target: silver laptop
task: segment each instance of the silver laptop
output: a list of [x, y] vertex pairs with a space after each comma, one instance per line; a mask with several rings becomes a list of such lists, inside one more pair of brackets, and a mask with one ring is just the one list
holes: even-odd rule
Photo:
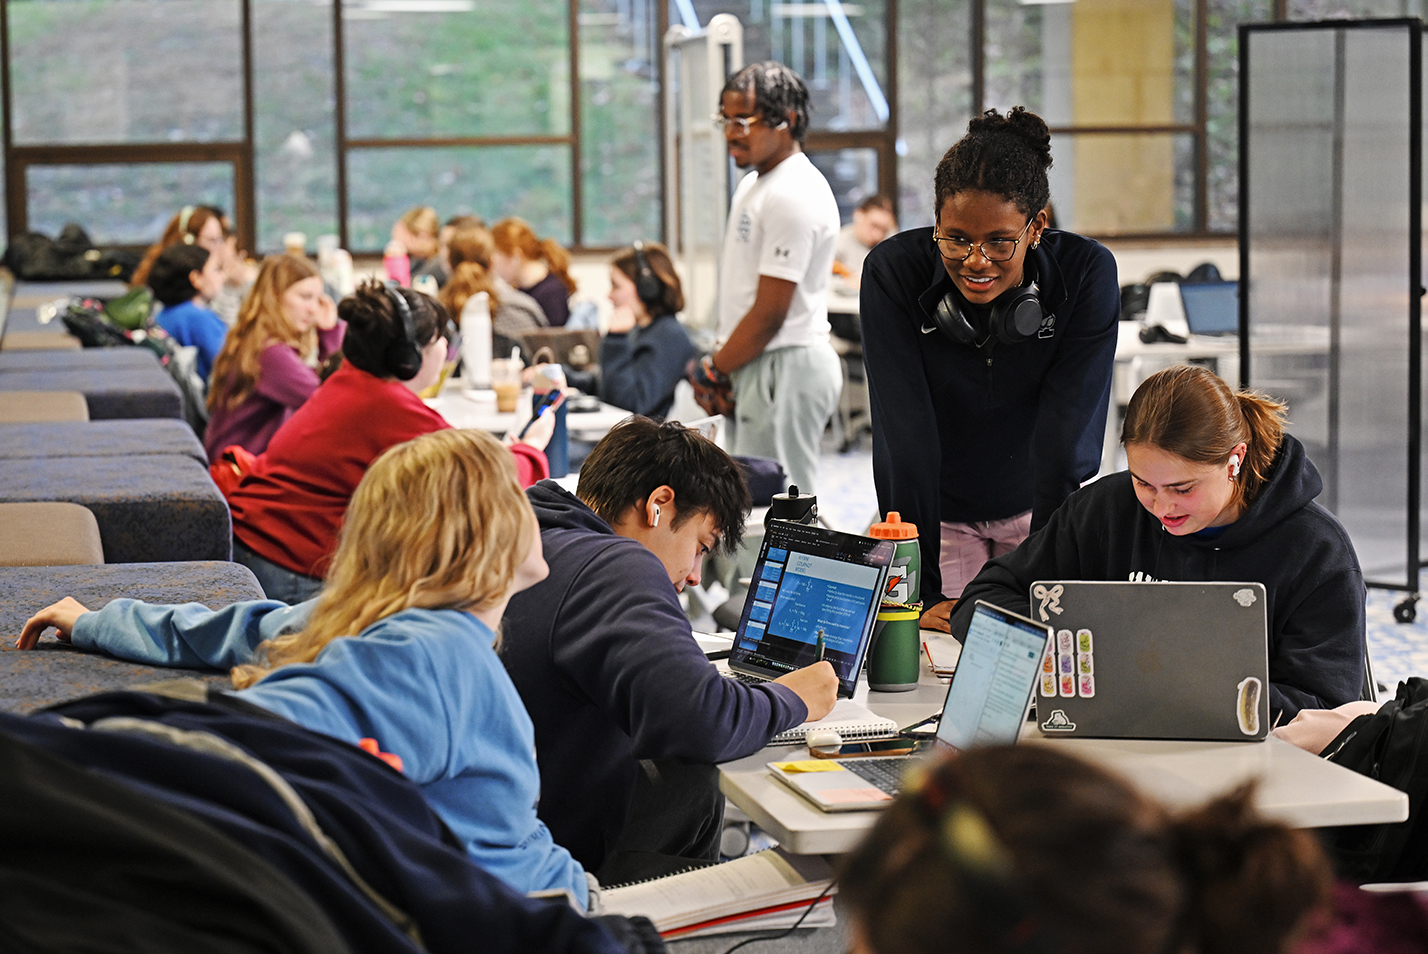
[[1015, 743], [1035, 696], [1041, 666], [1051, 637], [1051, 628], [981, 600], [975, 604], [972, 620], [946, 696], [933, 741], [919, 752], [909, 756], [773, 762], [768, 765], [774, 776], [824, 811], [850, 811], [882, 807], [898, 793], [901, 778], [912, 760], [928, 754], [954, 753], [976, 746]]
[[895, 550], [895, 543], [782, 520], [769, 520], [728, 662], [730, 676], [747, 681], [769, 681], [823, 658], [831, 663], [839, 678], [838, 696], [852, 698], [865, 658]]
[[1038, 723], [1043, 734], [1113, 738], [1247, 741], [1263, 740], [1269, 732], [1266, 600], [1262, 584], [1238, 582], [1128, 582], [1038, 581], [1030, 587], [1032, 617], [1053, 627], [1056, 635], [1044, 658], [1038, 692]]

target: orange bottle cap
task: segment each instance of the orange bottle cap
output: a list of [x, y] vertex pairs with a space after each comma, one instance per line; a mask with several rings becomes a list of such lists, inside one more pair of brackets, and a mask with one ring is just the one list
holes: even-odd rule
[[901, 540], [914, 539], [919, 535], [915, 524], [902, 522], [899, 512], [893, 511], [888, 513], [884, 522], [872, 524], [867, 534], [873, 538]]

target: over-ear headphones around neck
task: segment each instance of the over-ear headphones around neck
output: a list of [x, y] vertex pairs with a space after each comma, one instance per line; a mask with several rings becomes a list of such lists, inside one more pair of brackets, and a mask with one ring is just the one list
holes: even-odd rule
[[405, 381], [414, 378], [422, 366], [422, 349], [416, 338], [415, 322], [408, 302], [399, 289], [388, 283], [383, 287], [393, 304], [394, 316], [397, 320], [399, 336], [393, 339], [386, 351], [383, 363], [396, 379]]
[[659, 307], [666, 285], [655, 272], [643, 250], [643, 243], [637, 239], [633, 244], [633, 249], [635, 272], [634, 283], [637, 296], [653, 317], [655, 309]]
[[992, 302], [985, 330], [979, 333], [965, 314], [965, 300], [954, 286], [938, 303], [932, 317], [935, 326], [954, 341], [976, 348], [986, 347], [989, 343], [1013, 344], [1025, 340], [1038, 332], [1046, 315], [1039, 297], [1039, 287], [1034, 279], [1027, 284], [1011, 289], [999, 296]]

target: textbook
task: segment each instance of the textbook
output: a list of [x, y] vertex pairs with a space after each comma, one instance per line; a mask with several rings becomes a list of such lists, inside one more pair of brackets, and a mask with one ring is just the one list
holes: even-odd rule
[[898, 727], [896, 722], [877, 715], [861, 704], [851, 699], [839, 699], [830, 713], [821, 720], [801, 724], [776, 735], [770, 740], [770, 744], [803, 744], [809, 731], [836, 731], [844, 741], [857, 741], [889, 737], [897, 733]]
[[791, 855], [774, 848], [731, 861], [633, 884], [601, 889], [603, 913], [648, 917], [664, 938], [691, 937], [740, 931], [789, 928], [821, 894], [829, 892], [803, 920], [799, 927], [831, 926], [837, 922], [832, 907], [833, 868], [819, 855]]

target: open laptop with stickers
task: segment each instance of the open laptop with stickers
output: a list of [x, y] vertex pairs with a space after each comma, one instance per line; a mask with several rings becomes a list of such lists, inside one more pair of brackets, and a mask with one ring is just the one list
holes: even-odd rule
[[1051, 636], [1051, 628], [991, 604], [978, 601], [955, 669], [933, 740], [911, 755], [878, 758], [810, 759], [768, 763], [774, 776], [824, 811], [849, 811], [883, 807], [896, 795], [909, 762], [930, 753], [938, 755], [958, 752], [971, 747], [1014, 743], [1031, 707], [1039, 680], [1039, 669]]
[[1038, 724], [1043, 734], [1113, 738], [1252, 741], [1265, 739], [1269, 731], [1266, 604], [1264, 587], [1259, 583], [1038, 581], [1030, 587], [1032, 617], [1053, 627], [1055, 637], [1043, 660], [1037, 695]]
[[769, 520], [728, 662], [731, 676], [748, 681], [767, 681], [811, 664], [821, 657], [832, 663], [839, 680], [838, 696], [852, 698], [865, 657], [895, 551], [895, 543], [782, 520]]

